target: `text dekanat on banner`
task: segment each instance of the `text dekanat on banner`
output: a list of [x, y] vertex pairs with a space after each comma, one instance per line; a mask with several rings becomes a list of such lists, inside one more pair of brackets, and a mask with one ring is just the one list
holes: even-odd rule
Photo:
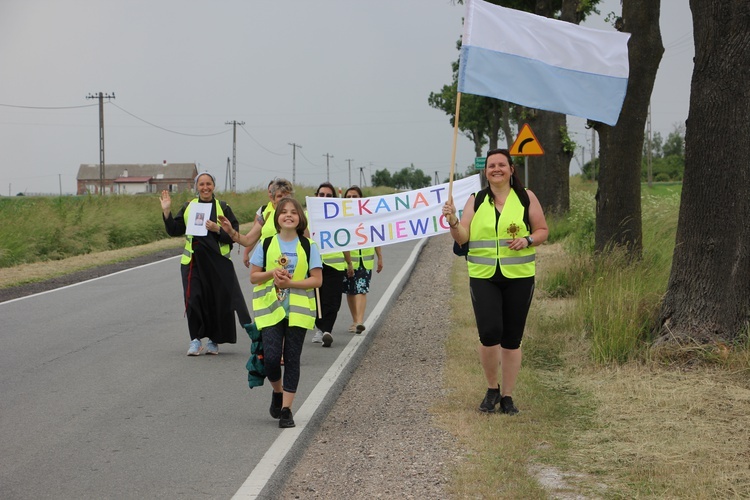
[[[316, 242], [321, 254], [380, 246], [433, 236], [449, 232], [449, 226], [442, 213], [442, 207], [448, 196], [448, 183], [406, 192], [365, 198], [340, 199], [336, 198], [306, 197], [311, 238]], [[479, 174], [453, 182], [453, 195], [455, 207], [463, 207], [470, 196], [481, 189]]]

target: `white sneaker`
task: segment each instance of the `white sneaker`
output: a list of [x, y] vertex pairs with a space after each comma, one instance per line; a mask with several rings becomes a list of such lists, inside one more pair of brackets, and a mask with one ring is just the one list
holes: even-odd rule
[[202, 340], [198, 339], [193, 339], [190, 343], [189, 349], [187, 353], [188, 356], [199, 356], [203, 350]]
[[322, 335], [322, 339], [323, 347], [328, 347], [332, 344], [333, 340], [332, 334], [328, 332], [324, 332]]
[[323, 332], [316, 328], [314, 331], [314, 334], [312, 339], [312, 343], [323, 343]]

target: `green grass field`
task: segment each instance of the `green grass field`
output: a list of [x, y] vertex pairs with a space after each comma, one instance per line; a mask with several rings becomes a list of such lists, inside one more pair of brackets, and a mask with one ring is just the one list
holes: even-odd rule
[[[163, 225], [158, 194], [137, 195], [41, 197], [0, 197], [0, 216], [5, 220], [14, 220], [18, 223], [4, 225], [0, 231], [0, 268], [43, 261], [59, 260], [81, 255], [141, 245], [168, 238]], [[253, 222], [256, 209], [269, 201], [265, 191], [249, 191], [241, 193], [217, 193], [217, 198], [228, 203], [241, 224]], [[172, 213], [176, 214], [181, 205], [194, 197], [189, 193], [181, 193], [173, 196]], [[295, 198], [302, 200], [307, 196], [314, 196], [315, 187], [297, 186]], [[377, 188], [365, 188], [365, 195], [380, 194], [393, 190]]]

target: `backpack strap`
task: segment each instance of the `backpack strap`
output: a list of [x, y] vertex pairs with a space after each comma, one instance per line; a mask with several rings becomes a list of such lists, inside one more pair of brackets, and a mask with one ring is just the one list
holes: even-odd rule
[[268, 248], [270, 247], [271, 239], [272, 241], [273, 236], [265, 238], [264, 238], [262, 243], [263, 247], [263, 269], [266, 270], [266, 260]]
[[307, 260], [308, 273], [309, 275], [311, 246], [310, 241], [307, 237], [303, 236], [300, 236], [299, 239], [300, 242], [302, 247], [306, 254]]
[[[310, 261], [310, 255], [311, 249], [310, 240], [302, 235], [299, 239], [301, 245], [303, 249], [306, 254], [308, 269], [309, 271]], [[273, 236], [263, 239], [263, 269], [266, 270], [266, 258], [268, 249], [270, 246]]]

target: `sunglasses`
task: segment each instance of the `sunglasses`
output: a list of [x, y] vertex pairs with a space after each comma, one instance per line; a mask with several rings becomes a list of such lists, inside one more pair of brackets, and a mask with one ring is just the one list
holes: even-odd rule
[[359, 198], [359, 196], [357, 195], [347, 195], [346, 198]]
[[320, 197], [333, 197], [333, 194], [329, 193], [318, 193], [317, 196]]

